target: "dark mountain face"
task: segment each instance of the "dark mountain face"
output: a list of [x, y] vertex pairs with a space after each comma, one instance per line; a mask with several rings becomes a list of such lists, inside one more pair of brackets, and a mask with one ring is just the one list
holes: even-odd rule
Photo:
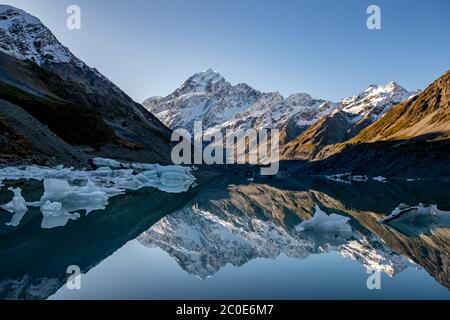
[[298, 136], [285, 146], [282, 151], [282, 157], [285, 159], [294, 159], [309, 160], [314, 158], [325, 146], [345, 141], [349, 136], [350, 124], [343, 112], [339, 111], [327, 116], [321, 119]]
[[[132, 161], [170, 163], [170, 139], [171, 131], [139, 104], [134, 101], [95, 69], [89, 67], [70, 53], [68, 49], [62, 46], [46, 27], [35, 18], [18, 9], [2, 6], [2, 23], [0, 27], [0, 52], [0, 73], [0, 99], [19, 107], [27, 114], [49, 129], [45, 136], [55, 135], [67, 144], [67, 148], [74, 148], [85, 154], [84, 158], [95, 156], [101, 156]], [[45, 163], [57, 161], [68, 162], [67, 158], [50, 151], [43, 152], [43, 146], [26, 134], [19, 136], [15, 132], [15, 141], [23, 140], [34, 148], [26, 148], [32, 159]], [[12, 142], [13, 136], [3, 128], [0, 132], [2, 136], [0, 150], [8, 151], [7, 156], [0, 156], [9, 160], [15, 157], [18, 162], [23, 156], [20, 150], [13, 151], [8, 145], [7, 140]], [[9, 130], [15, 130], [12, 120], [1, 110], [7, 107], [1, 107], [0, 114], [9, 124]], [[29, 162], [29, 158], [22, 161]]]

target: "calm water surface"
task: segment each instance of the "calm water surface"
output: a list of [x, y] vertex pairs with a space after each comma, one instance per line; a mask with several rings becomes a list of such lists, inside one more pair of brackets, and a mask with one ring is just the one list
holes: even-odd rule
[[[65, 226], [48, 229], [41, 229], [42, 215], [38, 208], [30, 210], [16, 227], [5, 226], [13, 216], [5, 211], [0, 211], [0, 299], [408, 299], [450, 299], [450, 230], [445, 223], [437, 225], [427, 220], [407, 221], [393, 225], [380, 224], [381, 220], [403, 202], [410, 205], [435, 204], [441, 210], [450, 212], [450, 184], [438, 182], [355, 182], [348, 184], [319, 179], [278, 181], [266, 180], [251, 182], [237, 178], [220, 177], [180, 194], [167, 194], [150, 188], [111, 198], [107, 208], [68, 222]], [[333, 213], [350, 218], [351, 231], [330, 233], [299, 229], [299, 225], [313, 217], [318, 208], [329, 214]], [[20, 181], [13, 186], [20, 186], [27, 201], [37, 200], [42, 193], [41, 183]], [[69, 265], [78, 265], [82, 272], [80, 290], [69, 290], [65, 284], [69, 276], [65, 271]], [[380, 271], [380, 290], [369, 290], [366, 284], [374, 269]], [[6, 203], [11, 197], [3, 186], [0, 196], [0, 203]]]

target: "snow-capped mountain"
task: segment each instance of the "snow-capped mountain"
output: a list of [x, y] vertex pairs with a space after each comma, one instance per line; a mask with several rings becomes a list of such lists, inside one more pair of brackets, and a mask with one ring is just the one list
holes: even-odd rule
[[342, 106], [341, 110], [346, 113], [349, 120], [355, 123], [363, 120], [367, 120], [371, 122], [374, 122], [378, 120], [395, 105], [407, 100], [420, 93], [419, 91], [410, 92], [395, 82], [389, 82], [388, 84], [379, 86], [377, 85], [371, 85], [363, 92], [355, 96], [346, 98], [341, 101]]
[[205, 134], [212, 134], [216, 131], [223, 131], [227, 129], [242, 130], [253, 129], [257, 130], [266, 129], [280, 129], [287, 138], [283, 139], [282, 143], [290, 140], [290, 138], [294, 138], [300, 133], [321, 118], [336, 109], [338, 105], [332, 102], [313, 98], [308, 94], [302, 93], [294, 94], [286, 98], [277, 93], [266, 93], [256, 103], [247, 110], [236, 115], [228, 121], [213, 127], [207, 130]]
[[[190, 77], [180, 88], [166, 97], [153, 97], [148, 99], [143, 103], [146, 108], [172, 129], [184, 128], [192, 132], [194, 121], [202, 121], [206, 135], [212, 135], [219, 131], [224, 134], [226, 129], [241, 130], [254, 129], [280, 129], [280, 143], [284, 145], [297, 138], [308, 129], [318, 123], [327, 116], [338, 117], [340, 122], [344, 123], [342, 130], [345, 133], [339, 135], [343, 140], [355, 135], [364, 128], [378, 119], [393, 106], [414, 96], [417, 92], [409, 92], [394, 82], [382, 86], [372, 85], [366, 90], [357, 95], [346, 98], [337, 103], [320, 99], [316, 99], [305, 93], [294, 94], [286, 98], [277, 92], [262, 93], [244, 84], [233, 86], [229, 83], [218, 73], [210, 69]], [[339, 142], [340, 138], [332, 143]]]
[[43, 25], [39, 19], [29, 14], [22, 10], [6, 5], [0, 5], [0, 51], [10, 55], [20, 60], [31, 60], [40, 65], [50, 62], [59, 63], [74, 63], [81, 66], [82, 62], [71, 53], [68, 48], [64, 47], [56, 38], [48, 28]]
[[68, 48], [61, 44], [53, 34], [39, 19], [20, 9], [6, 5], [0, 5], [0, 52], [3, 52], [19, 60], [28, 61], [32, 61], [39, 65], [56, 73], [64, 78], [71, 80], [84, 80], [81, 76], [73, 74], [70, 76], [68, 70], [61, 70], [63, 65], [65, 69], [69, 66], [80, 69], [91, 73], [89, 81], [93, 81], [93, 78], [98, 78], [96, 84], [100, 81], [107, 83], [110, 88], [118, 92], [122, 92], [111, 81], [96, 69], [88, 67], [85, 63], [74, 55]]
[[339, 107], [322, 117], [305, 131], [286, 145], [282, 153], [284, 159], [294, 159], [311, 160], [326, 146], [338, 143], [343, 142], [354, 137], [364, 129], [384, 116], [392, 107], [417, 95], [419, 92], [410, 92], [393, 81], [387, 84], [379, 86], [375, 85], [371, 85], [364, 91], [352, 97], [345, 98], [339, 103]]
[[246, 110], [256, 102], [261, 97], [262, 93], [245, 84], [232, 85], [228, 82], [218, 73], [211, 69], [207, 70], [196, 74], [189, 78], [183, 85], [168, 96], [163, 98], [157, 97], [150, 98], [143, 102], [144, 107], [159, 118], [164, 124], [172, 129], [184, 128], [192, 132], [193, 126], [195, 121], [202, 121], [205, 129], [227, 121], [235, 115]]
[[[94, 68], [88, 66], [61, 44], [47, 27], [37, 18], [20, 9], [5, 5], [0, 5], [0, 83], [3, 87], [0, 98], [0, 104], [12, 103], [22, 114], [6, 114], [5, 107], [0, 108], [0, 115], [6, 119], [8, 126], [15, 134], [6, 137], [21, 136], [32, 148], [23, 147], [19, 150], [0, 149], [0, 153], [8, 155], [7, 160], [15, 159], [19, 162], [38, 162], [59, 161], [72, 165], [85, 164], [86, 158], [91, 157], [84, 152], [92, 152], [105, 157], [126, 160], [168, 163], [170, 156], [170, 131], [140, 105], [134, 101], [119, 88]], [[54, 148], [52, 142], [36, 139], [35, 135], [25, 129], [33, 126], [33, 119], [42, 124], [43, 135], [48, 137], [57, 136], [61, 139], [58, 144], [65, 143], [83, 151], [74, 157]], [[34, 100], [34, 106], [28, 102]], [[0, 131], [0, 140], [4, 137]], [[62, 150], [71, 150], [68, 146]]]
[[325, 100], [312, 98], [309, 94], [302, 93], [294, 94], [286, 98], [277, 92], [262, 93], [245, 84], [231, 85], [220, 74], [210, 69], [192, 76], [179, 88], [167, 97], [151, 97], [143, 103], [146, 109], [158, 117], [164, 124], [173, 129], [184, 128], [192, 132], [194, 121], [202, 121], [203, 129], [207, 135], [220, 131], [224, 133], [225, 129], [256, 129], [280, 129], [282, 141], [284, 143], [296, 137], [304, 130], [322, 117], [328, 114], [337, 108], [338, 104]]

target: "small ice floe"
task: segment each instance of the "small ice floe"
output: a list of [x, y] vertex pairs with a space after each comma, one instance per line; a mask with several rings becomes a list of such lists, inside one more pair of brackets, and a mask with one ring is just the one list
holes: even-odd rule
[[19, 188], [9, 188], [8, 190], [13, 192], [13, 199], [8, 203], [0, 206], [0, 208], [14, 214], [10, 223], [6, 225], [13, 226], [17, 226], [19, 225], [21, 220], [25, 214], [28, 210], [26, 202], [21, 193], [23, 191]]
[[90, 181], [87, 182], [86, 186], [81, 187], [75, 186], [70, 186], [66, 180], [56, 179], [46, 179], [44, 182], [44, 193], [41, 199], [41, 203], [45, 203], [48, 201], [62, 203], [62, 209], [67, 212], [73, 212], [81, 210], [85, 210], [87, 214], [96, 210], [104, 210], [108, 202], [109, 196], [103, 191], [96, 187], [94, 183]]
[[350, 183], [350, 181], [351, 173], [344, 173], [342, 174], [338, 174], [326, 176], [326, 178], [333, 181], [346, 183]]
[[405, 204], [400, 204], [391, 214], [380, 222], [386, 224], [393, 226], [403, 233], [408, 235], [415, 236], [422, 234], [430, 234], [433, 229], [440, 227], [450, 227], [450, 211], [443, 211], [438, 209], [436, 205], [424, 205], [421, 203], [416, 206], [409, 206]]
[[100, 158], [94, 158], [92, 161], [94, 165], [98, 168], [103, 167], [107, 167], [113, 169], [120, 169], [125, 167], [118, 161], [112, 159]]
[[364, 175], [365, 176], [361, 175], [357, 175], [353, 176], [350, 176], [350, 180], [360, 182], [364, 182], [368, 181], [368, 177]]
[[341, 174], [337, 174], [328, 176], [326, 178], [333, 181], [346, 183], [350, 184], [352, 182], [350, 181], [361, 182], [366, 182], [368, 181], [368, 177], [365, 175], [353, 175], [350, 173], [345, 173]]
[[376, 176], [378, 177], [374, 177], [373, 180], [376, 181], [386, 183], [387, 181], [387, 179], [386, 178], [381, 176]]
[[78, 213], [69, 213], [63, 210], [63, 205], [59, 202], [52, 202], [47, 200], [47, 202], [40, 208], [43, 216], [43, 219], [40, 226], [44, 229], [50, 229], [65, 226], [69, 220], [75, 220], [81, 217]]
[[425, 234], [430, 235], [434, 229], [442, 227], [450, 227], [450, 211], [443, 211], [438, 209], [436, 205], [424, 205], [421, 203], [416, 206], [409, 206], [405, 204], [400, 204], [391, 214], [380, 222], [383, 223], [392, 227], [393, 227], [405, 235], [415, 237]]
[[314, 217], [309, 220], [303, 222], [295, 228], [300, 232], [306, 230], [312, 230], [318, 232], [334, 234], [351, 233], [352, 229], [349, 223], [350, 218], [335, 214], [327, 215], [324, 211], [323, 212], [317, 204], [315, 208], [315, 213]]
[[[59, 179], [68, 181], [70, 183], [76, 181], [91, 181], [100, 189], [106, 193], [120, 194], [119, 189], [124, 190], [137, 190], [144, 187], [154, 187], [164, 192], [177, 193], [186, 192], [193, 184], [196, 180], [192, 173], [192, 168], [179, 166], [164, 166], [156, 164], [124, 163], [109, 159], [97, 158], [92, 161], [99, 167], [95, 170], [75, 170], [72, 168], [65, 168], [61, 166], [54, 168], [34, 166], [14, 167], [4, 168], [0, 169], [0, 180], [12, 180], [31, 179], [41, 181], [48, 179]], [[110, 192], [104, 188], [112, 188]]]
[[409, 178], [405, 181], [410, 182], [414, 182], [417, 180], [415, 179]]

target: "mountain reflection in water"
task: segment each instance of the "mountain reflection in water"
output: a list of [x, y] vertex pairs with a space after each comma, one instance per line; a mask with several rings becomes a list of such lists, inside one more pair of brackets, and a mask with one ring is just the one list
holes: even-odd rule
[[[381, 271], [392, 278], [407, 268], [422, 268], [444, 287], [450, 290], [450, 230], [445, 219], [437, 226], [427, 220], [410, 223], [406, 221], [396, 225], [379, 223], [403, 202], [414, 206], [420, 203], [437, 205], [440, 210], [450, 210], [448, 195], [450, 184], [442, 182], [382, 183], [372, 181], [347, 184], [320, 179], [292, 180], [287, 181], [263, 180], [250, 183], [239, 178], [219, 177], [182, 194], [169, 194], [152, 189], [143, 189], [113, 198], [105, 210], [94, 212], [80, 220], [69, 221], [65, 227], [48, 230], [40, 229], [40, 216], [35, 212], [28, 213], [17, 228], [4, 226], [12, 217], [2, 212], [0, 216], [0, 299], [46, 299], [66, 283], [66, 266], [79, 265], [84, 274], [98, 265], [131, 240], [136, 238], [144, 246], [160, 248], [168, 253], [183, 270], [202, 279], [213, 277], [226, 265], [240, 267], [257, 258], [274, 259], [282, 255], [296, 259], [306, 259], [312, 255], [333, 252], [364, 265], [368, 269]], [[350, 218], [348, 222], [351, 230], [330, 232], [299, 228], [302, 222], [312, 219], [317, 210]], [[39, 186], [26, 184], [20, 186], [25, 194], [32, 195]]]

